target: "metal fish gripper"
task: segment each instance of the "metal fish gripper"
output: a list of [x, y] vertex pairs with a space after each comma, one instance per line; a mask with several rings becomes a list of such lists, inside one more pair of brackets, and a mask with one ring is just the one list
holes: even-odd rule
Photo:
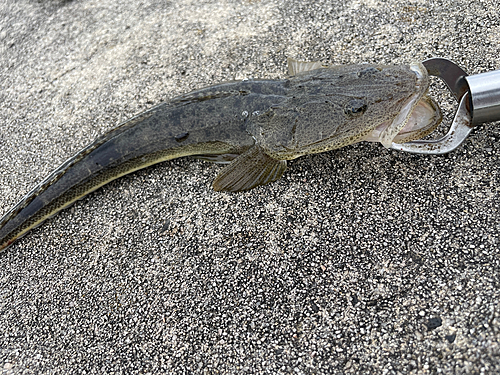
[[441, 58], [431, 58], [422, 63], [431, 76], [435, 76], [443, 80], [456, 99], [459, 105], [453, 121], [447, 134], [442, 138], [435, 140], [419, 140], [401, 144], [393, 143], [391, 148], [397, 150], [420, 154], [444, 154], [455, 150], [467, 137], [475, 126], [487, 122], [500, 121], [500, 70], [468, 76], [464, 70], [449, 60]]

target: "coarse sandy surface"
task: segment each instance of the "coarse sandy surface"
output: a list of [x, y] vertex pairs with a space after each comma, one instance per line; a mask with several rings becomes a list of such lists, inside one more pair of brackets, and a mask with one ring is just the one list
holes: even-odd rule
[[[222, 166], [192, 159], [181, 159], [156, 165], [113, 182], [55, 216], [0, 254], [0, 368], [3, 374], [107, 374], [260, 373], [267, 374], [384, 373], [500, 373], [500, 177], [500, 129], [498, 123], [479, 126], [458, 150], [445, 156], [409, 155], [367, 142], [291, 161], [283, 179], [272, 184], [239, 194], [213, 192], [210, 184]], [[273, 78], [286, 77], [286, 57], [343, 64], [365, 62], [401, 64], [437, 56], [450, 58], [471, 74], [500, 68], [500, 17], [496, 1], [266, 1], [124, 1], [96, 0], [52, 1], [0, 0], [0, 216], [60, 163], [119, 122], [170, 97], [222, 81], [250, 77]], [[441, 84], [434, 82], [431, 93], [441, 105], [449, 123], [456, 105]]]

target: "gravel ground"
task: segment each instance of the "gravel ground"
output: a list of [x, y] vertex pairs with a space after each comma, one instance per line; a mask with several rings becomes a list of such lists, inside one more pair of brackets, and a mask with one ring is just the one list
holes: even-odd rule
[[[480, 126], [458, 150], [446, 156], [417, 156], [385, 149], [379, 144], [358, 144], [336, 151], [294, 160], [282, 180], [238, 195], [211, 191], [211, 181], [222, 167], [198, 160], [180, 159], [143, 170], [109, 184], [37, 228], [0, 255], [0, 364], [3, 374], [49, 374], [266, 373], [270, 374], [355, 373], [500, 373], [500, 313], [499, 200], [500, 130], [497, 123]], [[0, 1], [0, 215], [4, 213], [51, 170], [96, 137], [128, 117], [173, 96], [222, 81], [250, 77], [277, 78], [286, 76], [286, 57], [337, 63], [407, 63], [435, 56], [450, 58], [472, 74], [500, 68], [500, 17], [495, 1], [303, 1], [177, 1], [173, 2], [89, 0]], [[437, 81], [432, 90], [450, 122], [456, 104]]]

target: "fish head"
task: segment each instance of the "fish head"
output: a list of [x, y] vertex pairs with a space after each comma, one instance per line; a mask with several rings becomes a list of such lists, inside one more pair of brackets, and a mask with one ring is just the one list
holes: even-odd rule
[[410, 70], [414, 72], [417, 78], [414, 93], [404, 98], [404, 100], [396, 103], [390, 100], [387, 103], [390, 108], [391, 115], [398, 114], [392, 119], [380, 122], [365, 136], [361, 140], [366, 141], [382, 143], [385, 147], [389, 148], [393, 142], [400, 143], [404, 143], [423, 138], [435, 130], [442, 120], [442, 114], [440, 108], [432, 98], [427, 95], [429, 80], [427, 71], [422, 64], [415, 64], [410, 66]]
[[420, 63], [407, 66], [386, 66], [366, 64], [326, 67], [300, 73], [289, 79], [287, 98], [271, 108], [252, 123], [250, 131], [258, 143], [275, 159], [293, 159], [299, 156], [332, 150], [362, 141], [379, 142], [389, 148], [394, 141], [399, 143], [421, 138], [433, 131], [441, 121], [441, 113], [438, 106], [426, 94], [429, 84], [427, 70]]

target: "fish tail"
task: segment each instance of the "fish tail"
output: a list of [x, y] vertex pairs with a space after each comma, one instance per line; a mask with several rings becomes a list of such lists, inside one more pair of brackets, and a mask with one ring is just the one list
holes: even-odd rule
[[25, 196], [0, 220], [0, 251], [5, 249], [29, 231], [78, 200], [106, 184], [122, 176], [160, 162], [190, 155], [214, 155], [234, 152], [229, 145], [223, 142], [190, 142], [188, 133], [178, 133], [165, 130], [153, 139], [148, 135], [158, 133], [158, 129], [146, 129], [151, 125], [148, 116], [142, 116], [131, 120], [107, 133], [63, 163]]

